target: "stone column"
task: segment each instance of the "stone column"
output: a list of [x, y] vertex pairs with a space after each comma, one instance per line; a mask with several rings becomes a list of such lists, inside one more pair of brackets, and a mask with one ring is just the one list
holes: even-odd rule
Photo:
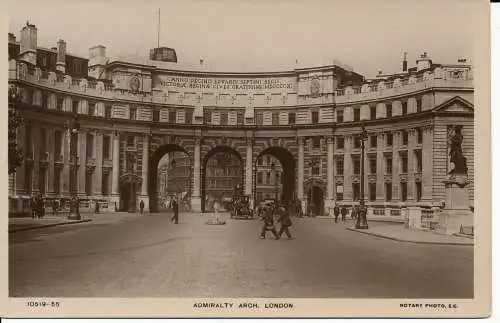
[[[430, 203], [432, 202], [433, 188], [433, 160], [432, 156], [433, 152], [433, 130], [431, 126], [423, 127], [422, 157], [422, 201]], [[450, 158], [447, 155], [446, 158]]]
[[69, 196], [71, 192], [70, 182], [71, 174], [71, 158], [70, 154], [71, 136], [69, 126], [65, 130], [64, 128], [63, 137], [61, 143], [62, 147], [61, 152], [63, 156], [63, 160], [64, 164], [63, 168], [61, 172], [61, 179], [62, 183], [61, 188], [61, 192], [63, 196]]
[[144, 202], [144, 210], [149, 210], [148, 181], [149, 154], [149, 135], [145, 135], [143, 139], [143, 143], [142, 164], [142, 179], [140, 199]]
[[384, 133], [377, 136], [377, 172], [376, 195], [376, 201], [382, 204], [385, 200], [385, 183], [384, 179], [385, 171], [385, 157], [383, 152], [386, 138], [386, 134]]
[[32, 127], [32, 138], [31, 142], [33, 147], [32, 151], [33, 153], [33, 159], [34, 161], [32, 169], [32, 191], [37, 194], [39, 193], [39, 178], [40, 162], [39, 164], [40, 157], [39, 132], [40, 126], [37, 124], [33, 124]]
[[330, 209], [334, 210], [333, 209], [335, 203], [334, 188], [335, 183], [334, 178], [334, 142], [333, 137], [329, 136], [331, 137], [327, 137], [327, 198], [325, 202], [325, 214], [330, 214]]
[[101, 197], [102, 195], [102, 190], [103, 158], [103, 133], [100, 131], [96, 131], [95, 137], [94, 142], [95, 140], [94, 149], [94, 156], [96, 160], [95, 179], [93, 182], [93, 195]]
[[416, 200], [415, 187], [415, 182], [416, 162], [415, 158], [416, 138], [416, 133], [415, 129], [410, 129], [408, 132], [408, 151], [407, 155], [408, 161], [408, 168], [407, 191], [407, 202], [413, 202]]
[[193, 179], [193, 184], [191, 202], [191, 207], [194, 212], [201, 212], [201, 159], [200, 161], [201, 155], [201, 138], [197, 137], [199, 138], [195, 138], [194, 155]]
[[392, 132], [393, 136], [393, 162], [392, 185], [392, 202], [400, 202], [401, 198], [400, 193], [399, 195], [400, 189], [400, 172], [401, 164], [399, 156], [398, 147], [400, 144], [400, 131], [395, 131], [397, 132]]
[[113, 204], [110, 208], [116, 211], [119, 204], [119, 185], [120, 163], [120, 134], [116, 131], [113, 137], [113, 151], [112, 155], [113, 161], [112, 176], [112, 180], [111, 197], [110, 202], [116, 204], [116, 208]]
[[[26, 161], [25, 159], [17, 169], [15, 175], [16, 186], [15, 184], [16, 189], [15, 194], [18, 195], [22, 195], [25, 191], [25, 181], [26, 171], [25, 173], [26, 165]], [[25, 142], [26, 144], [26, 133], [25, 129], [26, 125], [22, 123], [17, 130], [17, 143], [20, 150], [26, 151]], [[17, 204], [22, 206], [21, 199]]]
[[249, 196], [249, 200], [253, 205], [252, 187], [253, 189], [253, 138], [247, 138], [246, 154], [245, 169], [245, 194]]
[[349, 135], [344, 137], [344, 195], [344, 201], [349, 201], [350, 204], [352, 204], [353, 200], [352, 177], [353, 173], [351, 150], [352, 152], [353, 136]]
[[48, 188], [47, 192], [52, 195], [54, 192], [54, 171], [55, 161], [57, 157], [57, 156], [54, 155], [55, 129], [50, 127], [47, 131], [48, 142], [47, 147], [47, 152], [49, 152], [49, 162], [47, 172], [48, 184]]
[[86, 181], [86, 174], [87, 170], [86, 163], [87, 158], [86, 153], [86, 148], [87, 130], [80, 130], [78, 133], [78, 152], [77, 154], [79, 163], [78, 173], [77, 178], [78, 176], [77, 184], [78, 190], [77, 188], [78, 195], [85, 195], [86, 193], [85, 187]]
[[298, 170], [297, 191], [297, 198], [301, 201], [302, 209], [304, 213], [306, 212], [305, 207], [306, 202], [304, 198], [304, 138], [302, 137], [298, 137]]

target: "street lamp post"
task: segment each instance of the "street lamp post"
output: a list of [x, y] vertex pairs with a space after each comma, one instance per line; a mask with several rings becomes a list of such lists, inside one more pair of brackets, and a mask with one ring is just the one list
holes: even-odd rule
[[257, 204], [257, 167], [261, 160], [261, 158], [260, 156], [256, 158], [254, 165], [254, 176], [253, 180], [254, 190], [253, 194], [254, 194], [253, 198], [254, 202], [253, 203], [253, 207], [255, 208]]
[[365, 140], [369, 137], [366, 130], [364, 124], [362, 126], [362, 131], [359, 137], [361, 142], [361, 170], [360, 187], [360, 202], [359, 213], [356, 219], [356, 223], [355, 228], [358, 229], [368, 229], [368, 225], [366, 216], [367, 214], [367, 208], [365, 204], [364, 197], [364, 174], [365, 144]]
[[79, 203], [77, 195], [77, 149], [75, 146], [76, 141], [80, 127], [78, 120], [78, 116], [76, 114], [71, 123], [70, 128], [70, 155], [72, 159], [73, 169], [72, 167], [71, 175], [73, 179], [71, 185], [71, 189], [70, 214], [68, 215], [68, 219], [73, 220], [80, 220], [81, 216], [79, 210]]

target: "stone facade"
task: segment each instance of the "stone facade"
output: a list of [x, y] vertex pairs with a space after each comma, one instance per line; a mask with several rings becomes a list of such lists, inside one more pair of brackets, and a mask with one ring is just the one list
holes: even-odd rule
[[257, 160], [264, 155], [272, 155], [279, 161], [282, 172], [280, 193], [286, 201], [299, 199], [305, 208], [318, 194], [322, 193], [321, 208], [326, 212], [335, 203], [351, 205], [359, 199], [360, 165], [361, 151], [358, 138], [363, 121], [369, 134], [365, 152], [365, 199], [370, 207], [370, 215], [399, 215], [401, 208], [410, 205], [430, 206], [445, 199], [444, 180], [448, 169], [447, 126], [457, 124], [463, 125], [464, 151], [469, 163], [469, 204], [473, 205], [474, 184], [473, 145], [474, 131], [473, 80], [470, 66], [462, 64], [432, 64], [425, 70], [413, 70], [369, 81], [350, 70], [338, 65], [264, 73], [235, 73], [211, 72], [185, 67], [176, 63], [124, 60], [111, 61], [105, 57], [105, 48], [101, 46], [98, 52], [92, 52], [93, 57], [89, 68], [95, 70], [92, 62], [99, 62], [100, 78], [78, 78], [60, 71], [47, 71], [20, 58], [13, 58], [9, 63], [9, 86], [17, 88], [22, 93], [21, 100], [9, 102], [22, 114], [24, 122], [19, 129], [18, 143], [27, 156], [10, 182], [11, 202], [18, 210], [32, 194], [41, 192], [49, 197], [65, 197], [69, 195], [69, 175], [70, 167], [68, 124], [76, 112], [79, 116], [81, 128], [78, 138], [78, 193], [82, 198], [103, 200], [114, 210], [128, 182], [135, 181], [133, 193], [153, 209], [157, 198], [157, 168], [159, 160], [167, 153], [177, 151], [186, 153], [190, 161], [191, 208], [201, 210], [206, 192], [206, 162], [219, 151], [237, 155], [242, 165], [241, 180], [245, 194], [256, 200]]

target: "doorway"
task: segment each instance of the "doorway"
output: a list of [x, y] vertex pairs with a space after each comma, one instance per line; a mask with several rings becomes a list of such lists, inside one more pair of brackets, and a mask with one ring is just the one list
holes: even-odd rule
[[308, 209], [310, 216], [318, 216], [323, 215], [324, 205], [324, 192], [322, 188], [318, 186], [314, 186], [308, 190], [308, 198], [309, 204]]

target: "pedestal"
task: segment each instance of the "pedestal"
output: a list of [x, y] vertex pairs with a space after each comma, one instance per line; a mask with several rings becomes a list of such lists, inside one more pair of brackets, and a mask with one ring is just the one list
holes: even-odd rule
[[466, 175], [453, 175], [444, 181], [446, 196], [445, 206], [439, 217], [439, 223], [440, 231], [447, 234], [452, 234], [459, 233], [461, 226], [472, 227], [474, 224], [473, 213], [469, 207], [469, 198], [467, 186], [468, 184]]
[[201, 212], [201, 198], [199, 197], [191, 197], [191, 208], [193, 212]]
[[335, 206], [335, 200], [333, 199], [326, 199], [324, 205], [324, 214], [329, 215], [333, 215], [333, 209]]
[[408, 215], [408, 228], [415, 229], [422, 229], [422, 220], [421, 222], [422, 213], [420, 207], [410, 206], [409, 206], [406, 211]]

